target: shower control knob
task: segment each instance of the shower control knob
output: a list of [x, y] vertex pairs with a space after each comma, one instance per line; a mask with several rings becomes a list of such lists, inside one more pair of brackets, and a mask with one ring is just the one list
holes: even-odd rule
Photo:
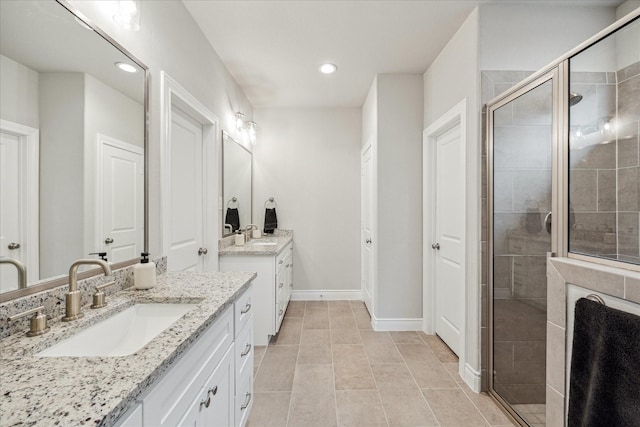
[[440, 250], [440, 247], [439, 243], [436, 243], [432, 244], [432, 249]]

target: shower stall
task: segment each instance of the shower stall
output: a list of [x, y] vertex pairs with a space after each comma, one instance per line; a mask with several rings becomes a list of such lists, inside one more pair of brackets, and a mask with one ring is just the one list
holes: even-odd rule
[[569, 53], [554, 64], [535, 73], [487, 103], [487, 165], [488, 273], [488, 385], [490, 392], [522, 425], [537, 426], [545, 425], [546, 375], [547, 345], [547, 287], [546, 266], [548, 257], [560, 256], [607, 264], [621, 268], [640, 270], [640, 40], [640, 11], [636, 11]]

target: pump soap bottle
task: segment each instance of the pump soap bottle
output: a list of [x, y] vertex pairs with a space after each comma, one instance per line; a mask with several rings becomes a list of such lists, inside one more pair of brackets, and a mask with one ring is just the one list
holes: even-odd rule
[[139, 263], [134, 266], [134, 289], [149, 289], [155, 287], [156, 283], [156, 267], [155, 263], [149, 261], [149, 253], [144, 252], [140, 254], [142, 257]]

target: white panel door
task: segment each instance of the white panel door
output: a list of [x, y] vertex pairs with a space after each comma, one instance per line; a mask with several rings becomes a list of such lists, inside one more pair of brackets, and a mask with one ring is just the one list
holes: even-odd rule
[[[24, 225], [21, 220], [20, 209], [21, 204], [20, 199], [20, 137], [6, 133], [0, 132], [0, 256], [24, 261], [22, 251], [24, 243], [23, 233]], [[16, 268], [9, 264], [0, 264], [0, 292], [18, 289], [18, 277]], [[13, 247], [17, 244], [21, 246], [17, 249], [8, 249]]]
[[372, 241], [373, 224], [374, 220], [373, 189], [373, 173], [372, 148], [370, 144], [362, 154], [361, 165], [361, 272], [361, 276], [363, 300], [370, 313], [373, 313], [374, 296], [373, 287], [373, 269], [374, 265]]
[[102, 217], [102, 227], [98, 235], [99, 241], [96, 247], [102, 247], [107, 253], [108, 261], [115, 263], [140, 257], [140, 253], [144, 251], [144, 161], [142, 148], [117, 141], [99, 134], [98, 139], [100, 145], [102, 161], [102, 176], [98, 178], [102, 196], [98, 202], [97, 211]]
[[461, 144], [461, 125], [457, 124], [436, 138], [436, 172], [435, 241], [433, 245], [435, 256], [436, 332], [456, 354], [460, 354], [461, 346], [461, 330], [464, 319], [464, 291], [465, 275], [464, 257], [465, 245], [464, 241], [465, 219], [464, 205], [465, 195], [464, 175], [460, 173], [463, 167], [463, 148]]
[[177, 108], [172, 108], [170, 155], [170, 199], [169, 203], [170, 215], [169, 251], [168, 256], [168, 271], [203, 271], [203, 254], [198, 254], [203, 245], [203, 148], [202, 125]]

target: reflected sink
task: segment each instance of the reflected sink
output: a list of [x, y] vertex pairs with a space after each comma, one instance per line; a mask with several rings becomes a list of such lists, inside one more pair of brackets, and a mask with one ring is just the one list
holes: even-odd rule
[[61, 357], [65, 356], [86, 357], [121, 356], [131, 355], [143, 347], [177, 320], [194, 308], [195, 304], [171, 304], [151, 303], [149, 304], [136, 304], [92, 326], [77, 333], [73, 336], [50, 347], [36, 354], [36, 356], [47, 357]]
[[256, 242], [250, 242], [249, 245], [258, 246], [273, 246], [277, 245], [277, 242], [263, 241], [260, 241]]

